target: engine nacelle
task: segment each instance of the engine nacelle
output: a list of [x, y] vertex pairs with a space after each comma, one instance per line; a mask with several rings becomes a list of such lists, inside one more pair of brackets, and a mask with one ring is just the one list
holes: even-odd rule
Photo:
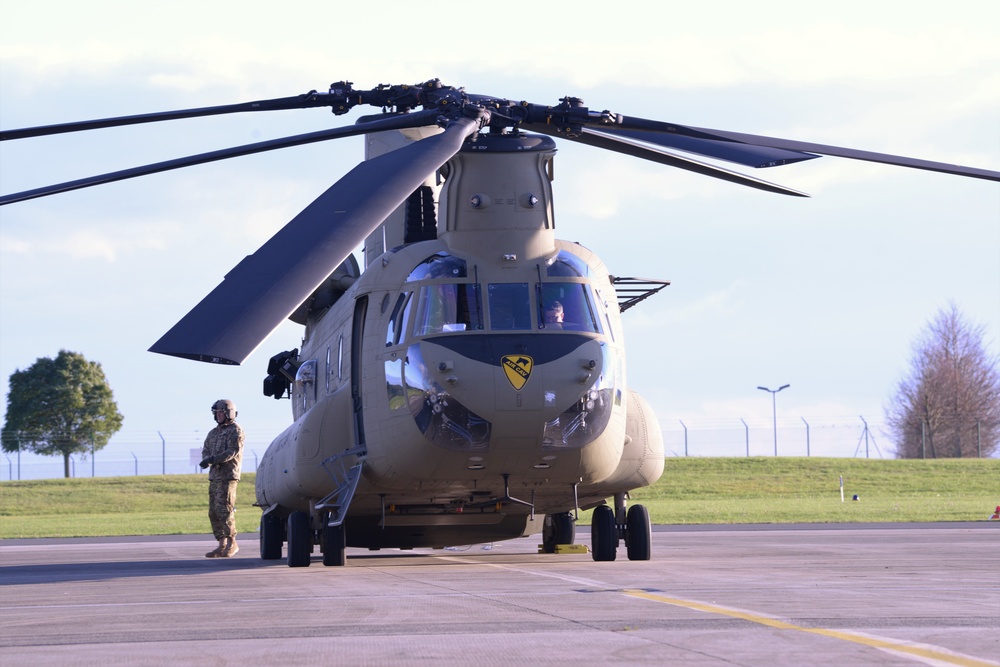
[[601, 487], [621, 487], [625, 490], [651, 485], [659, 479], [664, 469], [664, 448], [662, 434], [659, 424], [649, 403], [635, 391], [629, 390], [627, 394], [626, 441], [623, 453], [618, 466], [614, 473], [600, 484]]

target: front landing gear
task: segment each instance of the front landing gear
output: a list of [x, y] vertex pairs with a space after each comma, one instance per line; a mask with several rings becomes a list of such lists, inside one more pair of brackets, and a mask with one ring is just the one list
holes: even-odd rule
[[625, 538], [628, 560], [651, 560], [651, 525], [648, 510], [642, 505], [634, 505], [628, 509], [626, 523]]
[[568, 511], [544, 516], [543, 533], [542, 553], [555, 553], [557, 545], [571, 545], [575, 543], [575, 518]]
[[597, 561], [615, 561], [620, 538], [625, 540], [628, 560], [651, 560], [651, 528], [648, 510], [642, 505], [632, 505], [626, 512], [623, 494], [615, 494], [615, 510], [606, 504], [595, 508], [592, 516], [591, 531], [593, 559]]
[[593, 560], [598, 561], [611, 561], [615, 560], [619, 541], [618, 528], [615, 521], [614, 511], [608, 505], [601, 505], [594, 509], [592, 517], [591, 529]]

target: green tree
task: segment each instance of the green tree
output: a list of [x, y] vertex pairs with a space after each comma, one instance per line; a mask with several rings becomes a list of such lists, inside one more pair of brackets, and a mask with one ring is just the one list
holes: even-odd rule
[[87, 361], [80, 353], [61, 350], [55, 359], [39, 358], [26, 370], [17, 370], [10, 376], [6, 420], [0, 438], [4, 452], [26, 450], [48, 456], [63, 455], [65, 477], [70, 477], [70, 456], [75, 453], [86, 454], [104, 448], [111, 436], [121, 428], [123, 417], [119, 412], [100, 363]]
[[897, 458], [931, 458], [991, 456], [1000, 444], [1000, 358], [989, 353], [984, 345], [985, 327], [971, 323], [963, 316], [955, 304], [951, 304], [937, 313], [914, 343], [910, 372], [900, 382], [885, 411], [887, 424], [895, 436]]

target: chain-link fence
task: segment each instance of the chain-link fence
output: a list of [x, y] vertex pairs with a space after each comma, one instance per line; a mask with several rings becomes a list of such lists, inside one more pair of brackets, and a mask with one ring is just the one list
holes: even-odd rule
[[[72, 454], [69, 462], [69, 477], [115, 477], [144, 475], [208, 473], [198, 467], [206, 432], [134, 432], [120, 431], [105, 448], [92, 452]], [[64, 461], [62, 455], [44, 456], [25, 451], [3, 453], [4, 457], [0, 463], [0, 481], [64, 478]], [[242, 468], [243, 472], [253, 472], [270, 443], [270, 438], [248, 438], [245, 444]]]
[[[885, 425], [859, 417], [854, 420], [798, 418], [779, 418], [777, 422], [740, 419], [660, 419], [666, 456], [737, 457], [758, 456], [891, 458], [895, 458], [895, 446]], [[74, 454], [70, 461], [70, 477], [111, 477], [141, 475], [205, 473], [198, 466], [205, 432], [185, 432], [119, 433], [107, 447], [92, 454]], [[41, 456], [27, 452], [5, 452], [0, 467], [0, 480], [62, 478], [64, 470], [62, 456]], [[270, 443], [268, 439], [248, 438], [245, 446], [242, 471], [253, 472]]]
[[801, 417], [794, 419], [780, 419], [775, 422], [765, 422], [742, 419], [660, 420], [667, 456], [712, 456], [735, 457], [745, 456], [844, 457], [894, 458], [894, 447], [882, 424], [866, 421], [860, 417], [856, 420], [815, 420]]

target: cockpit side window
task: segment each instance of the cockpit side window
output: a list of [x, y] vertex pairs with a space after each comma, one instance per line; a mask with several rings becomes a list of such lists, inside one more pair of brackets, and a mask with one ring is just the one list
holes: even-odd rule
[[488, 287], [490, 322], [490, 327], [492, 331], [509, 330], [531, 330], [531, 313], [528, 283], [490, 283]]
[[541, 285], [539, 306], [539, 329], [581, 331], [595, 333], [602, 333], [602, 327], [590, 295], [589, 285], [582, 283], [568, 283], [546, 282]]
[[411, 313], [412, 297], [412, 292], [403, 292], [399, 296], [392, 312], [388, 326], [386, 336], [386, 347], [394, 346], [400, 344], [407, 329]]

